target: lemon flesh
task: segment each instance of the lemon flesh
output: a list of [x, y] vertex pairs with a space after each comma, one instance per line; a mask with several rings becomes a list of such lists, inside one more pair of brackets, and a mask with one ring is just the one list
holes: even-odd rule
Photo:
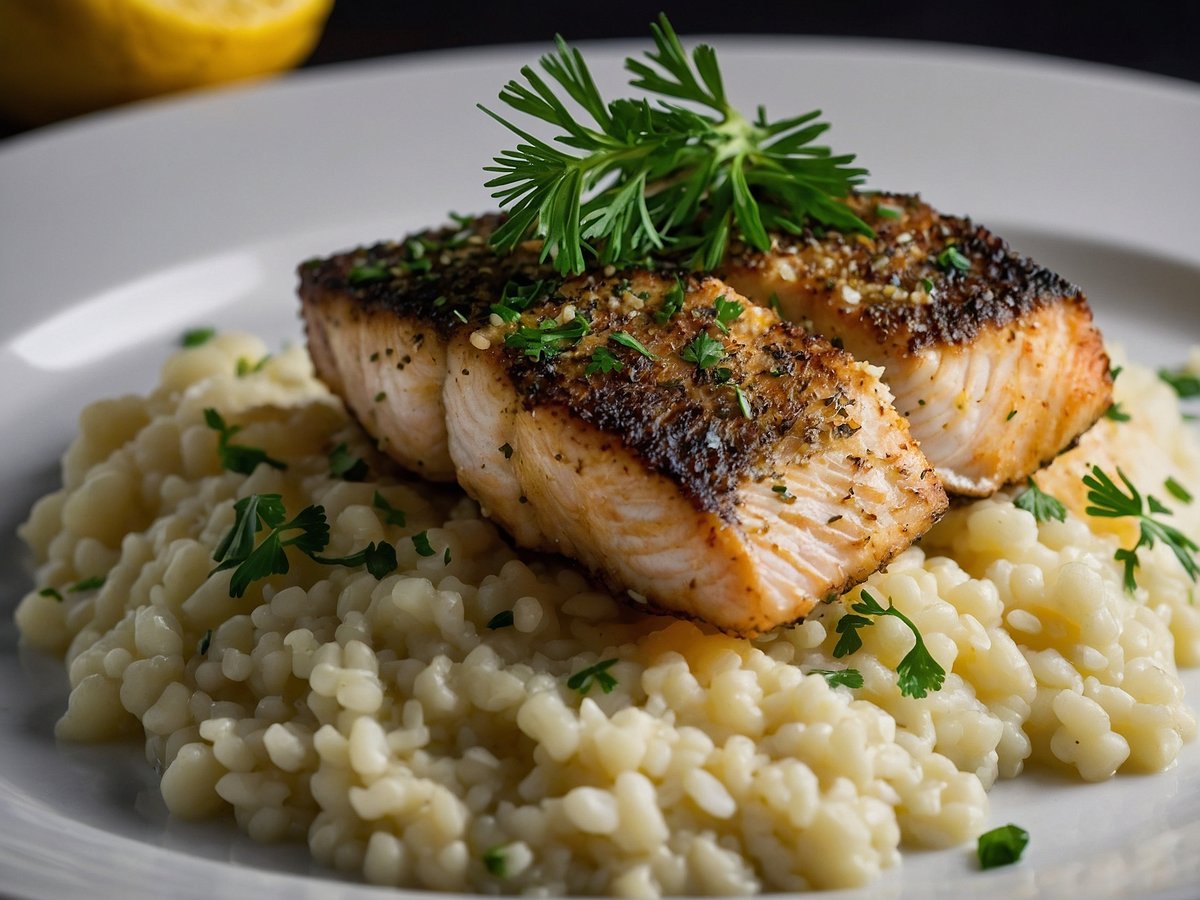
[[318, 39], [334, 0], [0, 0], [0, 113], [29, 124], [42, 123], [149, 96], [270, 74], [290, 68], [306, 58]]

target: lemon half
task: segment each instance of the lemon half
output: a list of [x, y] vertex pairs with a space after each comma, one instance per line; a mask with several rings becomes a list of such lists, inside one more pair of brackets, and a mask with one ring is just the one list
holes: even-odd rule
[[334, 0], [0, 0], [0, 112], [29, 124], [40, 124], [112, 105], [169, 92], [275, 73], [296, 65], [312, 52]]

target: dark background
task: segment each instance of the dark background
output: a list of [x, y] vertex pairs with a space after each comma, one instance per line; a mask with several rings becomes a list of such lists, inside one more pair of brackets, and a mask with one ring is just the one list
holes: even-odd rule
[[547, 42], [557, 30], [570, 40], [648, 36], [647, 24], [661, 10], [666, 11], [679, 34], [781, 34], [858, 36], [948, 42], [1016, 49], [1120, 65], [1200, 82], [1200, 2], [1189, 0], [1111, 3], [1070, 0], [993, 0], [989, 3], [909, 0], [818, 0], [723, 2], [700, 0], [640, 2], [608, 2], [604, 0], [513, 3], [448, 0], [414, 3], [403, 0], [338, 0], [324, 36], [309, 65], [429, 49], [513, 42]]
[[[512, 3], [459, 0], [337, 0], [323, 37], [305, 67], [428, 50], [489, 44], [530, 42], [547, 46], [556, 30], [571, 40], [648, 37], [647, 23], [664, 9], [681, 35], [713, 34], [832, 35], [944, 42], [1013, 49], [1122, 66], [1200, 82], [1200, 0], [1097, 2], [1070, 0], [994, 0], [990, 3], [940, 0], [819, 0], [761, 0], [742, 4], [709, 0], [634, 2], [607, 2], [603, 0]], [[0, 118], [0, 138], [23, 130], [19, 126]]]

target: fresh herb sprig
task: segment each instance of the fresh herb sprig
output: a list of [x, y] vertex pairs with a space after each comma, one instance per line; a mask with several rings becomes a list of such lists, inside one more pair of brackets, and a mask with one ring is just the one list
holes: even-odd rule
[[572, 675], [567, 682], [567, 687], [578, 692], [583, 695], [587, 694], [594, 683], [599, 686], [604, 693], [610, 693], [618, 684], [617, 680], [607, 670], [619, 661], [615, 658], [610, 658], [599, 662]]
[[[667, 247], [691, 250], [693, 263], [709, 270], [718, 264], [735, 232], [751, 246], [767, 251], [771, 229], [799, 232], [807, 220], [868, 234], [873, 232], [839, 200], [864, 179], [866, 170], [852, 166], [853, 155], [837, 155], [813, 142], [828, 129], [818, 111], [770, 122], [762, 106], [752, 121], [730, 105], [713, 48], [701, 44], [689, 57], [664, 14], [651, 27], [655, 48], [642, 59], [626, 59], [632, 87], [666, 99], [603, 99], [581, 54], [557, 36], [557, 51], [539, 60], [547, 80], [530, 65], [520, 69], [525, 84], [512, 79], [498, 96], [510, 109], [555, 127], [559, 132], [550, 143], [484, 106], [479, 107], [518, 137], [517, 147], [503, 151], [485, 171], [494, 175], [486, 184], [510, 215], [490, 240], [503, 253], [532, 235], [543, 239], [542, 260], [553, 259], [560, 274], [582, 273], [589, 255], [606, 264], [631, 264]], [[587, 115], [580, 117], [568, 108], [556, 85]]]
[[1113, 556], [1124, 564], [1124, 587], [1131, 593], [1137, 588], [1135, 570], [1140, 566], [1136, 551], [1142, 547], [1152, 548], [1156, 541], [1160, 541], [1170, 549], [1194, 583], [1200, 573], [1200, 568], [1195, 555], [1200, 548], [1196, 543], [1177, 529], [1155, 518], [1154, 515], [1171, 515], [1171, 510], [1155, 497], [1149, 495], [1144, 498], [1121, 469], [1117, 467], [1117, 474], [1129, 493], [1125, 493], [1098, 465], [1092, 465], [1091, 472], [1081, 479], [1088, 490], [1087, 498], [1090, 505], [1085, 509], [1089, 515], [1110, 518], [1135, 518], [1139, 525], [1139, 539], [1132, 549], [1119, 548]]
[[[395, 548], [386, 542], [372, 543], [359, 552], [343, 558], [327, 558], [319, 555], [329, 543], [329, 527], [323, 507], [316, 505], [307, 507], [289, 521], [281, 494], [252, 494], [234, 503], [235, 522], [216, 548], [213, 559], [219, 563], [209, 575], [234, 568], [230, 583], [230, 597], [241, 598], [252, 583], [275, 574], [286, 574], [290, 567], [286, 549], [293, 546], [319, 564], [352, 567], [365, 565], [369, 573], [379, 580], [397, 568]], [[268, 535], [256, 545], [256, 535], [265, 529]]]
[[588, 320], [581, 316], [577, 316], [568, 323], [562, 325], [551, 319], [545, 319], [536, 326], [520, 326], [505, 337], [505, 345], [520, 351], [536, 362], [544, 356], [548, 358], [558, 354], [566, 345], [578, 343], [589, 330]]
[[889, 615], [897, 618], [909, 628], [915, 639], [914, 646], [902, 659], [896, 668], [901, 695], [919, 699], [925, 697], [927, 693], [939, 691], [944, 683], [945, 671], [930, 654], [919, 631], [913, 622], [891, 604], [884, 609], [867, 590], [862, 590], [860, 601], [851, 605], [852, 613], [843, 616], [837, 623], [836, 630], [840, 637], [832, 654], [837, 659], [851, 654], [862, 648], [862, 640], [858, 632], [862, 628], [871, 626], [879, 616]]
[[1019, 860], [1029, 842], [1029, 834], [1021, 827], [1011, 823], [980, 834], [977, 843], [977, 855], [981, 869], [988, 869], [1015, 863]]
[[1033, 477], [1029, 476], [1027, 480], [1027, 488], [1014, 497], [1013, 502], [1015, 506], [1033, 514], [1037, 522], [1045, 522], [1050, 520], [1065, 521], [1066, 513], [1066, 508], [1058, 499], [1040, 489]]

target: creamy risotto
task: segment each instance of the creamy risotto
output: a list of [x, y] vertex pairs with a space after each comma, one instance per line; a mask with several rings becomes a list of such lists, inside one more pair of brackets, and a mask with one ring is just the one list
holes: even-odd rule
[[[942, 847], [966, 842], [986, 827], [988, 786], [1035, 763], [1090, 781], [1167, 767], [1196, 731], [1175, 667], [1200, 663], [1200, 621], [1190, 580], [1166, 547], [1142, 550], [1136, 595], [1126, 594], [1114, 550], [1137, 539], [1129, 520], [1084, 518], [1084, 464], [1120, 465], [1144, 492], [1160, 494], [1167, 477], [1200, 497], [1200, 451], [1168, 386], [1129, 364], [1116, 383], [1130, 422], [1103, 421], [1038, 480], [1072, 509], [1064, 521], [1038, 522], [1006, 494], [955, 508], [931, 534], [862, 587], [910, 618], [947, 674], [943, 688], [920, 699], [900, 694], [895, 669], [915, 640], [899, 617], [878, 616], [855, 654], [835, 660], [836, 625], [863, 588], [825, 605], [805, 623], [749, 642], [646, 613], [617, 600], [562, 559], [518, 553], [461, 493], [410, 480], [390, 467], [318, 381], [300, 348], [273, 356], [252, 336], [226, 334], [169, 358], [153, 394], [97, 402], [82, 413], [79, 435], [63, 459], [63, 488], [40, 501], [20, 531], [38, 561], [37, 584], [15, 614], [25, 641], [65, 656], [72, 691], [57, 734], [81, 742], [141, 734], [172, 814], [190, 819], [231, 812], [255, 840], [305, 840], [318, 861], [375, 883], [453, 890], [571, 892], [646, 896], [827, 888], [865, 884], [897, 861], [900, 845]], [[325, 566], [292, 552], [289, 569], [230, 597], [230, 571], [212, 574], [214, 550], [233, 524], [235, 500], [263, 492], [281, 494], [289, 514], [320, 503], [332, 529], [326, 556], [343, 557], [374, 541], [394, 543], [399, 568], [379, 581], [362, 567]], [[286, 468], [259, 465], [249, 477], [222, 469], [206, 407], [241, 427], [234, 442], [262, 449]], [[359, 482], [331, 475], [330, 454], [339, 446], [368, 467]], [[1172, 502], [1176, 525], [1200, 535], [1198, 505]], [[851, 666], [862, 674], [863, 686], [851, 689], [825, 673]]]

